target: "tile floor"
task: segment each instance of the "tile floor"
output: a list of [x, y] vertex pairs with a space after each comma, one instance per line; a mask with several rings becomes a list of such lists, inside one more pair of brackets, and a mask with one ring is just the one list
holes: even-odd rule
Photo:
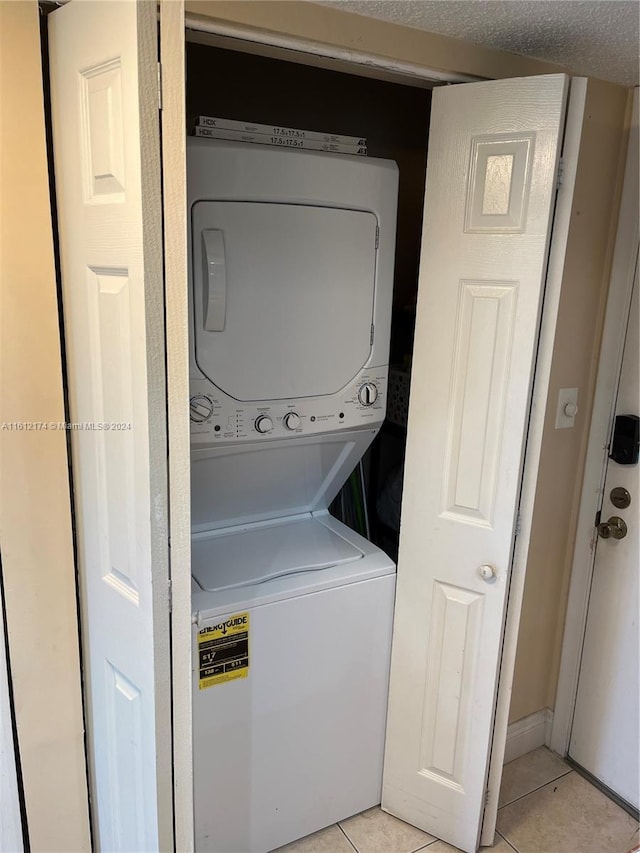
[[[636, 850], [640, 844], [640, 828], [637, 822], [550, 751], [542, 747], [505, 765], [499, 803], [496, 840], [492, 850], [498, 853], [620, 853]], [[455, 848], [383, 812], [377, 807], [278, 849], [277, 853], [399, 853], [455, 853]]]

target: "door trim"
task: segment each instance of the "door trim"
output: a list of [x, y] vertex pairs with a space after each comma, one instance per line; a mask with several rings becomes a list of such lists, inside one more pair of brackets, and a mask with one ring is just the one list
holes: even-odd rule
[[[160, 59], [163, 219], [167, 400], [189, 400], [189, 388], [186, 149], [184, 0], [160, 0]], [[167, 405], [167, 418], [169, 500], [172, 702], [173, 723], [172, 740], [175, 851], [192, 853], [194, 848], [193, 770], [192, 751], [191, 615], [190, 424], [187, 406]]]
[[625, 331], [630, 309], [632, 289], [637, 267], [639, 246], [638, 157], [638, 115], [640, 90], [636, 88], [634, 92], [632, 117], [617, 235], [616, 239], [588, 445], [572, 569], [558, 684], [549, 748], [563, 756], [567, 755], [577, 693], [578, 679], [594, 563], [595, 516], [601, 504], [606, 465], [603, 450], [608, 444], [612, 428], [618, 380], [621, 366]]
[[287, 61], [320, 66], [343, 72], [374, 77], [417, 87], [426, 88], [445, 83], [461, 83], [479, 81], [486, 78], [453, 72], [441, 71], [403, 60], [387, 58], [361, 51], [342, 48], [336, 45], [314, 41], [273, 31], [256, 30], [247, 26], [209, 18], [204, 15], [187, 12], [185, 16], [185, 27], [191, 40], [238, 51], [267, 56]]

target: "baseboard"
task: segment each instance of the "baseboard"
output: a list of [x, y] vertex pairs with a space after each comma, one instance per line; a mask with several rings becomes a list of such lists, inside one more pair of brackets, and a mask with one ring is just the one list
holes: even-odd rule
[[553, 712], [549, 709], [543, 709], [511, 724], [508, 727], [504, 760], [505, 764], [539, 747], [549, 743], [553, 718]]

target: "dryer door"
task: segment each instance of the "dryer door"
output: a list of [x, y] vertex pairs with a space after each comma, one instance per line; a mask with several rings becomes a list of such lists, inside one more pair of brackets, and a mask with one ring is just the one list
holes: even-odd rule
[[371, 349], [376, 260], [376, 216], [369, 212], [293, 204], [203, 201], [192, 207], [192, 278], [194, 285], [195, 356], [199, 369], [222, 391], [240, 401], [272, 400], [334, 394], [350, 382], [367, 363]]

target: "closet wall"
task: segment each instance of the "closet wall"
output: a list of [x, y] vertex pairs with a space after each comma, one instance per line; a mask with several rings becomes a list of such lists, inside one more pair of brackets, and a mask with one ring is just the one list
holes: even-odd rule
[[[588, 85], [576, 184], [559, 309], [542, 446], [518, 643], [510, 717], [513, 722], [545, 708], [554, 709], [572, 562], [603, 321], [606, 304], [628, 138], [632, 90], [590, 78]], [[579, 387], [579, 409], [574, 429], [554, 429], [559, 389]]]
[[[19, 752], [31, 849], [41, 852], [90, 850], [73, 542], [66, 435], [65, 430], [6, 430], [0, 430], [0, 548]], [[0, 2], [0, 246], [0, 422], [65, 422], [59, 324], [45, 133], [39, 9], [36, 2]]]

